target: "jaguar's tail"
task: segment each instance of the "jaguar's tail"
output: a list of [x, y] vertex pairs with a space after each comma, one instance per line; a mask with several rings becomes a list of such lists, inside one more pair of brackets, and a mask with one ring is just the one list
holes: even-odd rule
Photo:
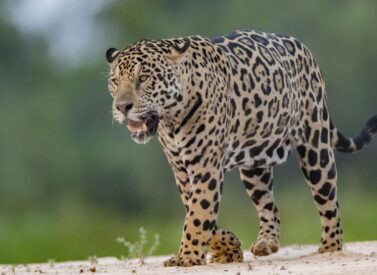
[[370, 142], [372, 137], [377, 133], [377, 115], [375, 115], [369, 119], [368, 119], [360, 133], [356, 136], [352, 138], [346, 137], [337, 129], [335, 127], [331, 120], [330, 122], [331, 132], [331, 142], [333, 147], [338, 151], [346, 153], [353, 153], [361, 150], [364, 146]]

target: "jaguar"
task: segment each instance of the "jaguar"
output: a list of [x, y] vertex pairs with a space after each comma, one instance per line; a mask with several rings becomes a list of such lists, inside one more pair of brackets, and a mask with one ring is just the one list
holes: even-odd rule
[[359, 134], [353, 138], [346, 137], [336, 128], [330, 118], [326, 100], [326, 86], [319, 68], [307, 47], [293, 37], [255, 31], [240, 30], [211, 40], [201, 36], [193, 36], [158, 40], [146, 39], [133, 43], [123, 50], [109, 48], [105, 54], [110, 67], [108, 78], [108, 88], [113, 98], [112, 110], [114, 119], [128, 126], [132, 139], [138, 143], [147, 143], [153, 136], [157, 136], [174, 174], [179, 193], [186, 210], [181, 243], [176, 255], [164, 262], [164, 266], [189, 266], [206, 264], [206, 252], [208, 248], [212, 251], [211, 261], [222, 263], [239, 262], [243, 260], [243, 253], [239, 239], [232, 232], [220, 228], [217, 222], [225, 172], [238, 167], [241, 180], [255, 205], [259, 218], [259, 233], [250, 250], [253, 254], [261, 256], [273, 253], [279, 250], [280, 223], [279, 212], [273, 197], [273, 167], [286, 161], [291, 150], [295, 151], [302, 171], [309, 186], [319, 213], [322, 230], [319, 253], [342, 250], [342, 232], [340, 214], [337, 198], [337, 171], [333, 151], [356, 152], [363, 148], [377, 131], [377, 114], [367, 121]]

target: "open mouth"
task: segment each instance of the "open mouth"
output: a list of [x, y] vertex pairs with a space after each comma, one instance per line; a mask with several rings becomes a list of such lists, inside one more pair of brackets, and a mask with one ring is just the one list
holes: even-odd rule
[[158, 124], [159, 120], [158, 116], [154, 115], [152, 115], [145, 119], [141, 119], [140, 121], [136, 121], [128, 119], [127, 120], [127, 128], [131, 131], [132, 135], [131, 134], [132, 138], [142, 143], [146, 142], [148, 137], [150, 137], [156, 134]]

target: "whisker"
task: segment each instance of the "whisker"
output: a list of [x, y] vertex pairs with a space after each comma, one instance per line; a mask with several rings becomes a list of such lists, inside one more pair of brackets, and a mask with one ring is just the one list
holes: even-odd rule
[[107, 78], [109, 74], [109, 69], [108, 71], [104, 71], [99, 73], [102, 78]]

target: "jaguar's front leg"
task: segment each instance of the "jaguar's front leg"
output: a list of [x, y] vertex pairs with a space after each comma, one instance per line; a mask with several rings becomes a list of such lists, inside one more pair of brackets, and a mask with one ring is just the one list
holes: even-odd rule
[[196, 169], [191, 170], [189, 197], [187, 203], [187, 209], [181, 243], [177, 255], [165, 262], [165, 266], [173, 266], [171, 265], [183, 266], [202, 265], [206, 263], [206, 253], [208, 244], [210, 240], [212, 231], [215, 227], [216, 223], [221, 194], [221, 188], [223, 175], [223, 171], [221, 170], [211, 168], [199, 169], [196, 165]]
[[191, 189], [189, 196], [189, 208], [186, 215], [180, 250], [181, 262], [181, 266], [186, 266], [197, 265], [206, 263], [205, 258], [208, 244], [211, 237], [211, 233], [216, 224], [217, 216], [220, 200], [220, 187], [222, 183], [222, 171], [207, 171], [205, 170], [200, 173], [196, 172], [193, 177]]
[[[185, 208], [187, 214], [188, 209], [189, 195], [191, 187], [189, 178], [186, 171], [185, 171], [184, 167], [180, 167], [171, 162], [169, 163], [173, 170], [177, 186], [181, 199], [182, 202]], [[164, 262], [164, 266], [166, 267], [173, 266], [178, 266], [180, 261], [180, 260], [179, 250], [178, 253]], [[177, 162], [180, 163], [179, 159]]]

